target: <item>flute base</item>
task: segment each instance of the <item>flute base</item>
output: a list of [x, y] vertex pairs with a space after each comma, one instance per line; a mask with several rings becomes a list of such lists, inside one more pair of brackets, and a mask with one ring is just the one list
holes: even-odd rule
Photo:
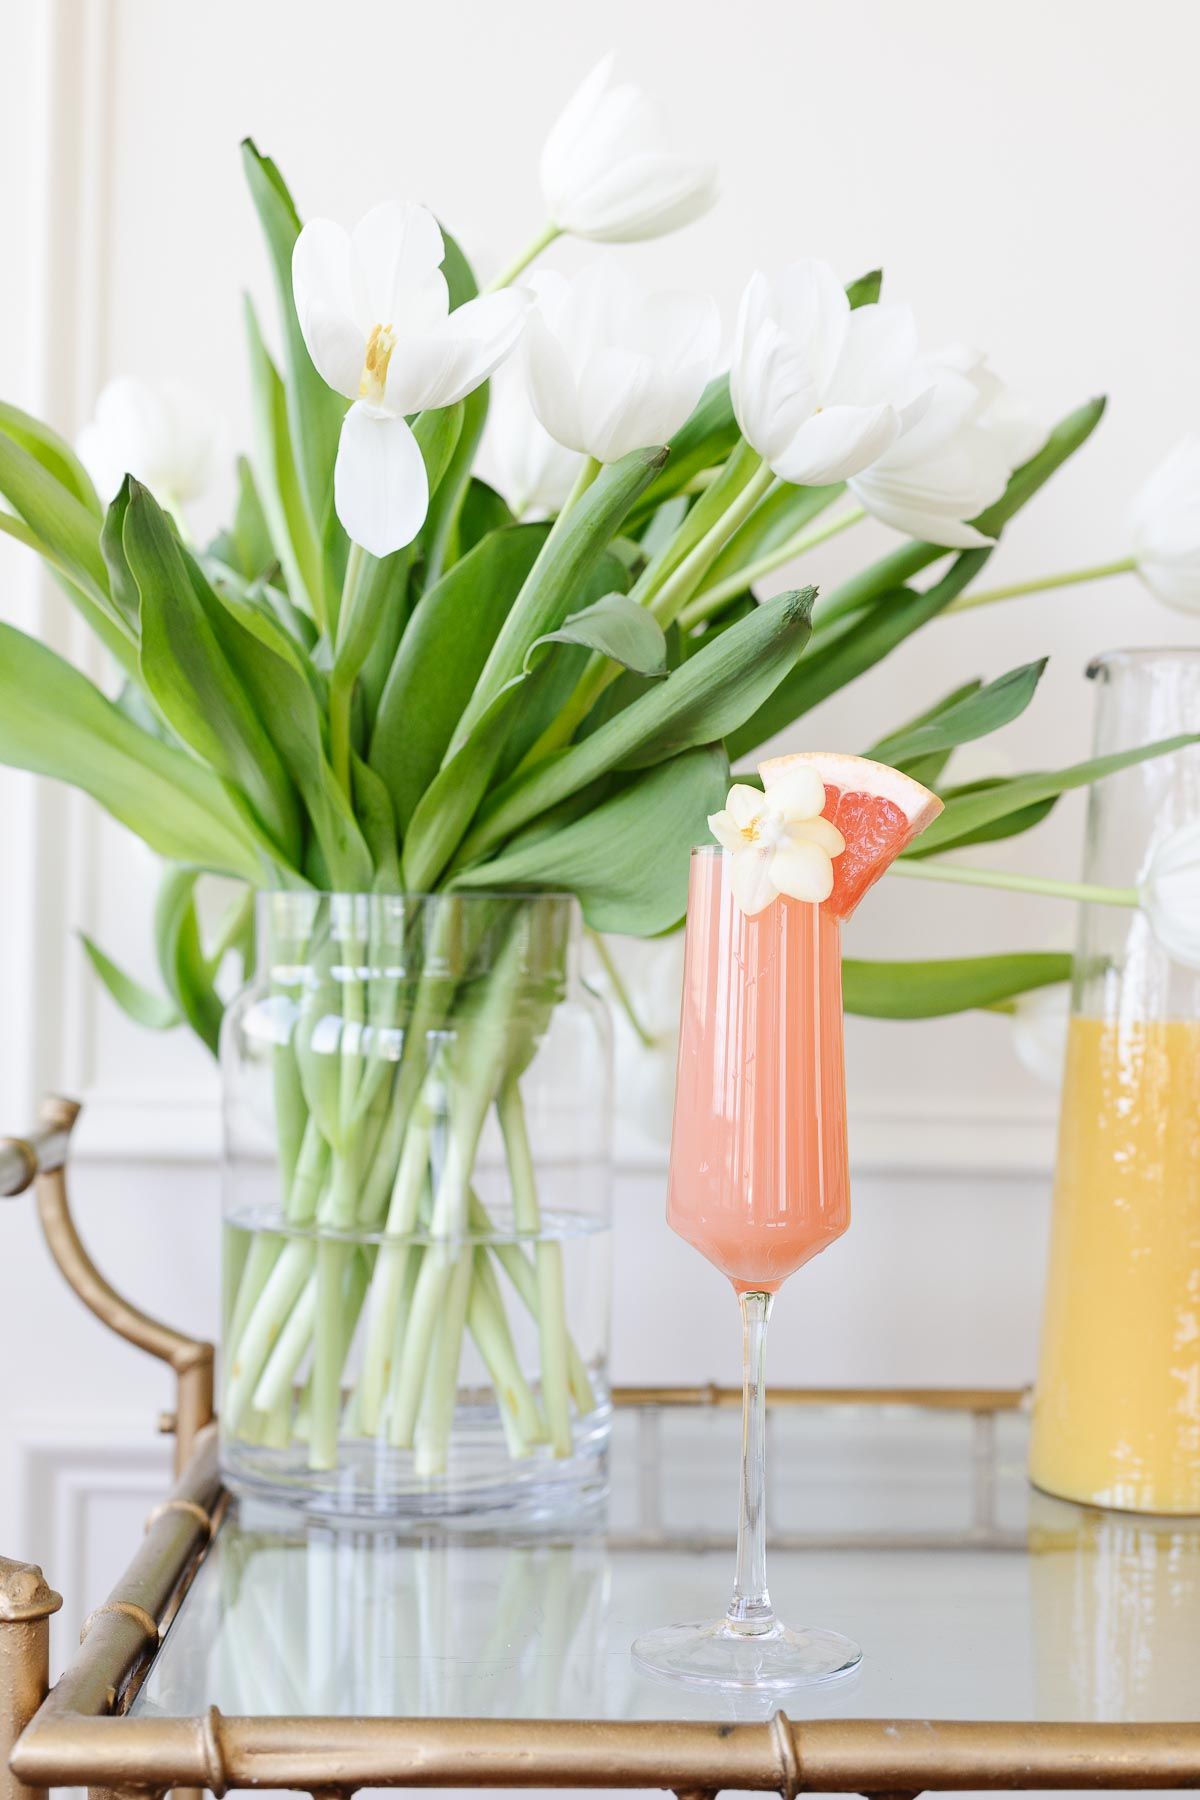
[[635, 1665], [648, 1674], [699, 1688], [733, 1691], [785, 1691], [834, 1679], [852, 1672], [861, 1660], [862, 1652], [851, 1639], [825, 1628], [790, 1628], [777, 1620], [765, 1630], [751, 1633], [723, 1618], [714, 1622], [676, 1624], [657, 1629], [636, 1640], [631, 1651]]

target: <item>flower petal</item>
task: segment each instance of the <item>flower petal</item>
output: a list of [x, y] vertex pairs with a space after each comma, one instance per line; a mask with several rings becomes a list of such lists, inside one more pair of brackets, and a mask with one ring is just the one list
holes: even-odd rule
[[831, 266], [818, 258], [799, 259], [781, 272], [772, 283], [772, 314], [790, 341], [802, 352], [823, 398], [833, 378], [845, 346], [852, 315], [844, 288]]
[[610, 55], [593, 69], [564, 108], [548, 136], [541, 157], [540, 176], [548, 214], [559, 228], [581, 237], [610, 242], [633, 241], [664, 234], [701, 215], [715, 199], [715, 175], [712, 168], [666, 151], [659, 111], [636, 85], [613, 82], [614, 57]]
[[420, 448], [407, 422], [357, 403], [350, 408], [343, 423], [336, 462], [334, 482], [336, 514], [352, 541], [378, 558], [410, 544], [422, 527], [428, 508], [428, 477]]
[[826, 403], [868, 406], [887, 400], [899, 407], [912, 395], [918, 345], [916, 325], [910, 308], [903, 305], [869, 304], [851, 312], [846, 322], [845, 340], [826, 392]]
[[351, 235], [353, 283], [357, 320], [367, 334], [375, 324], [390, 324], [399, 336], [432, 331], [445, 319], [449, 308], [448, 287], [440, 266], [446, 253], [442, 233], [431, 211], [417, 203], [390, 201], [373, 208], [360, 221]]
[[805, 422], [785, 450], [771, 459], [771, 466], [782, 479], [797, 486], [817, 485], [845, 480], [864, 469], [894, 443], [900, 431], [900, 416], [890, 404], [869, 407], [835, 406], [823, 410]]
[[770, 863], [770, 880], [779, 891], [796, 900], [817, 904], [828, 898], [833, 888], [833, 865], [829, 854], [817, 844], [788, 842], [776, 848]]
[[777, 890], [771, 878], [772, 851], [753, 848], [742, 848], [732, 854], [730, 873], [731, 889], [735, 902], [743, 913], [752, 916], [762, 911], [776, 898]]
[[534, 413], [546, 431], [560, 444], [577, 452], [584, 452], [587, 448], [580, 415], [576, 379], [560, 338], [552, 331], [539, 308], [530, 315], [522, 341], [520, 356]]
[[815, 844], [831, 857], [842, 854], [846, 847], [846, 840], [836, 826], [822, 816], [792, 822], [787, 825], [786, 840], [790, 843], [808, 842]]
[[296, 240], [292, 258], [293, 292], [301, 331], [312, 362], [325, 383], [350, 399], [357, 395], [364, 362], [367, 331], [359, 322], [351, 275], [352, 259], [350, 238], [341, 226], [330, 220], [312, 220], [303, 227]]
[[726, 810], [741, 830], [746, 830], [763, 814], [767, 803], [762, 791], [744, 783], [736, 783], [730, 788], [726, 802]]
[[746, 846], [742, 832], [728, 810], [723, 810], [708, 816], [707, 823], [710, 831], [718, 843], [725, 849], [731, 851], [741, 850]]
[[521, 334], [529, 314], [530, 296], [525, 290], [510, 288], [472, 300], [449, 314], [437, 329], [426, 335], [413, 335], [400, 339], [392, 353], [387, 373], [386, 398], [388, 408], [400, 415], [452, 405], [481, 385], [510, 353]]
[[731, 403], [740, 429], [747, 441], [772, 467], [814, 411], [819, 399], [816, 376], [804, 352], [786, 334], [778, 322], [769, 315], [770, 289], [766, 276], [756, 273], [748, 284], [740, 304], [730, 376]]
[[798, 764], [784, 773], [770, 788], [769, 802], [772, 812], [785, 819], [809, 819], [821, 813], [826, 799], [824, 784], [815, 769], [805, 764]]

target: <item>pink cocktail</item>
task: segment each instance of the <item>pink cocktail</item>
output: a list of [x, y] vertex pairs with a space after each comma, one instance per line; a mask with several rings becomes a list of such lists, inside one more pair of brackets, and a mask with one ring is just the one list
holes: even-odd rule
[[730, 1278], [737, 1290], [773, 1293], [788, 1276], [847, 1230], [849, 1211], [839, 922], [826, 908], [781, 896], [763, 912], [749, 918], [736, 906], [730, 882], [730, 857], [717, 848], [695, 852], [691, 864], [680, 1041], [667, 1208], [668, 1224]]
[[739, 1297], [743, 1326], [744, 1388], [741, 1505], [733, 1598], [718, 1621], [672, 1625], [652, 1631], [634, 1643], [634, 1660], [649, 1672], [706, 1688], [782, 1690], [842, 1674], [857, 1666], [861, 1653], [851, 1640], [823, 1627], [789, 1628], [774, 1613], [766, 1582], [764, 1341], [775, 1293], [788, 1276], [847, 1230], [849, 1217], [839, 919], [831, 909], [780, 894], [763, 910], [748, 916], [735, 901], [730, 852], [706, 846], [691, 853], [682, 1014], [668, 1193], [668, 1223], [731, 1279]]

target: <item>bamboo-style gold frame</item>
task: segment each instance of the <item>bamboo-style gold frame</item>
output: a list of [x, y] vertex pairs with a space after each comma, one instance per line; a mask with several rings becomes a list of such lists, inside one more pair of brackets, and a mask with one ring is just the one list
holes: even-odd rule
[[[539, 1788], [658, 1787], [698, 1800], [728, 1787], [781, 1793], [855, 1793], [891, 1800], [931, 1790], [1030, 1788], [1180, 1788], [1200, 1786], [1200, 1724], [1117, 1724], [838, 1719], [792, 1722], [780, 1711], [769, 1722], [227, 1717], [211, 1706], [202, 1717], [129, 1716], [127, 1711], [208, 1549], [224, 1506], [212, 1412], [212, 1349], [149, 1319], [119, 1297], [93, 1267], [70, 1219], [63, 1168], [77, 1106], [53, 1100], [29, 1139], [0, 1141], [0, 1193], [19, 1192], [37, 1179], [41, 1219], [60, 1269], [88, 1306], [122, 1335], [170, 1363], [176, 1374], [178, 1477], [167, 1499], [151, 1513], [142, 1544], [106, 1602], [88, 1618], [78, 1655], [47, 1695], [48, 1619], [61, 1603], [35, 1567], [0, 1561], [0, 1800], [21, 1800], [57, 1785], [87, 1785], [97, 1800], [178, 1790], [279, 1787], [331, 1798], [368, 1786]], [[967, 1410], [986, 1421], [1025, 1402], [1022, 1390], [781, 1389], [772, 1392], [773, 1404], [888, 1403]], [[736, 1389], [618, 1389], [616, 1403], [647, 1408], [736, 1404]]]

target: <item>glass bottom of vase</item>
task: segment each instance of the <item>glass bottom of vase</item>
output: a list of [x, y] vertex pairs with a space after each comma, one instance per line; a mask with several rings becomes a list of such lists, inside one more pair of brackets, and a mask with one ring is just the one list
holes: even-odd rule
[[611, 1404], [605, 1395], [590, 1414], [573, 1421], [571, 1455], [557, 1458], [545, 1444], [518, 1458], [510, 1455], [496, 1404], [468, 1398], [458, 1404], [441, 1468], [429, 1472], [418, 1451], [394, 1447], [379, 1438], [342, 1436], [332, 1468], [312, 1468], [308, 1445], [300, 1440], [277, 1448], [222, 1433], [220, 1460], [224, 1484], [241, 1499], [291, 1509], [312, 1517], [401, 1526], [437, 1522], [469, 1529], [515, 1524], [550, 1525], [577, 1518], [607, 1496]]
[[648, 1633], [632, 1645], [634, 1665], [650, 1675], [694, 1687], [742, 1692], [781, 1692], [826, 1681], [851, 1673], [861, 1661], [861, 1650], [852, 1640], [828, 1629], [814, 1627], [793, 1629], [776, 1620], [767, 1630], [753, 1633], [734, 1627], [726, 1617], [716, 1621], [670, 1625]]

